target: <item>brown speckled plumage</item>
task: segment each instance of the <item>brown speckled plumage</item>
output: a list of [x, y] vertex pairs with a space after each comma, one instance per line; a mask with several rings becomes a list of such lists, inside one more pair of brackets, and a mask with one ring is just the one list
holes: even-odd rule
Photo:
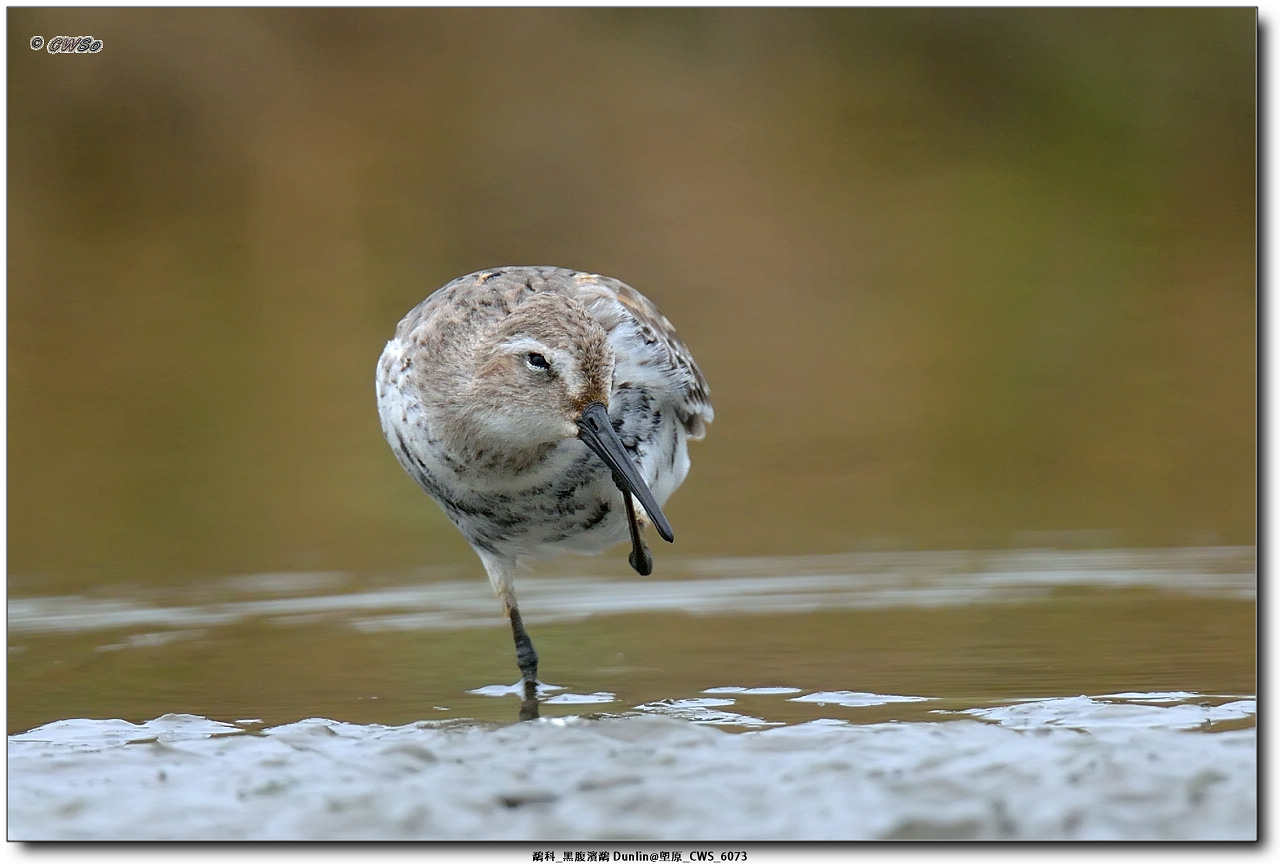
[[[713, 415], [705, 379], [669, 321], [643, 295], [616, 279], [552, 267], [505, 267], [459, 277], [434, 293], [404, 316], [378, 362], [378, 405], [384, 433], [405, 470], [439, 503], [480, 556], [514, 629], [527, 697], [532, 698], [537, 660], [521, 622], [512, 582], [517, 559], [561, 550], [596, 552], [627, 539], [629, 510], [634, 506], [633, 557], [642, 551], [638, 530], [656, 518], [659, 532], [669, 537], [664, 515], [655, 511], [682, 482], [689, 468], [686, 440], [702, 438]], [[623, 499], [624, 478], [607, 464], [598, 446], [588, 446], [589, 408], [595, 402], [607, 409], [606, 438], [612, 439], [638, 485], [633, 502]]]

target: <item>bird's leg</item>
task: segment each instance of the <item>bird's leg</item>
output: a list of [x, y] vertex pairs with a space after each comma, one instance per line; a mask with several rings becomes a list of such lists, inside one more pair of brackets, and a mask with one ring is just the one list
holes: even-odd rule
[[516, 652], [517, 664], [520, 669], [525, 684], [526, 698], [532, 698], [531, 689], [536, 690], [538, 657], [531, 640], [524, 627], [521, 616], [512, 593], [509, 603], [504, 603], [508, 608], [508, 616], [511, 623]]
[[519, 715], [521, 720], [536, 719], [539, 715], [537, 696], [537, 677], [538, 657], [531, 640], [525, 629], [516, 598], [513, 581], [516, 563], [514, 559], [502, 557], [477, 549], [494, 589], [511, 624], [516, 653], [517, 664], [520, 669], [523, 681], [523, 700]]
[[514, 588], [513, 579], [516, 563], [514, 559], [500, 557], [477, 549], [488, 574], [492, 586], [502, 605], [504, 613], [510, 620], [515, 645], [517, 662], [522, 674], [526, 699], [536, 698], [536, 688], [538, 657], [531, 640], [525, 629], [519, 610]]
[[631, 566], [643, 577], [652, 574], [653, 564], [652, 556], [641, 534], [641, 526], [638, 522], [633, 503], [632, 496], [628, 490], [618, 483], [620, 490], [623, 494], [627, 516], [632, 546], [632, 550], [628, 559]]
[[517, 663], [521, 671], [523, 682], [522, 704], [518, 716], [523, 721], [539, 718], [539, 705], [537, 697], [537, 670], [538, 658], [532, 642], [525, 629], [513, 596], [507, 613], [511, 622], [516, 651]]

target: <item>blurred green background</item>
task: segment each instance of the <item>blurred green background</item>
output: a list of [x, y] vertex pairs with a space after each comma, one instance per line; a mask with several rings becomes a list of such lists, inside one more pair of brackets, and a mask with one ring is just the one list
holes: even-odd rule
[[[54, 592], [113, 582], [174, 583], [216, 574], [308, 569], [375, 571], [445, 563], [481, 571], [468, 546], [397, 465], [379, 431], [373, 385], [375, 361], [402, 314], [451, 277], [500, 264], [551, 264], [615, 275], [647, 294], [676, 325], [709, 379], [717, 416], [668, 512], [680, 538], [670, 555], [713, 556], [1034, 545], [1255, 544], [1256, 502], [1255, 10], [162, 10], [8, 9], [8, 561], [11, 592]], [[105, 41], [99, 55], [57, 56], [28, 48], [30, 37], [83, 34]]]

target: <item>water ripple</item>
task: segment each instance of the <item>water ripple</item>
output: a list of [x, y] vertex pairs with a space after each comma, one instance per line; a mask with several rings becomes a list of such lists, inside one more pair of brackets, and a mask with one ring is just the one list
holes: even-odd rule
[[[781, 558], [674, 559], [662, 562], [671, 579], [600, 577], [601, 559], [556, 561], [557, 576], [530, 575], [519, 584], [523, 606], [538, 609], [539, 621], [574, 621], [598, 614], [674, 611], [706, 615], [799, 612], [904, 606], [930, 607], [1036, 600], [1064, 587], [1149, 588], [1172, 592], [1243, 599], [1256, 598], [1256, 550], [1252, 547], [1192, 547], [1171, 549], [1062, 551], [1040, 550], [875, 553]], [[293, 624], [333, 616], [362, 631], [445, 630], [500, 624], [493, 598], [483, 579], [416, 581], [420, 574], [404, 574], [394, 586], [368, 591], [336, 591], [359, 581], [355, 574], [277, 573], [231, 577], [199, 587], [201, 603], [183, 592], [103, 599], [80, 596], [10, 597], [7, 622], [12, 633], [69, 632], [130, 627], [153, 627], [169, 630], [216, 626], [259, 617]], [[209, 603], [207, 596], [252, 597]], [[254, 594], [286, 595], [253, 598]]]

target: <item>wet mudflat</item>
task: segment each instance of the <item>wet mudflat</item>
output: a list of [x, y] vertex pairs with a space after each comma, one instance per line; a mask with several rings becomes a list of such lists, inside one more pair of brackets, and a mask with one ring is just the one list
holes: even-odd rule
[[674, 715], [554, 719], [502, 726], [429, 720], [396, 728], [312, 719], [256, 732], [187, 715], [167, 715], [137, 727], [120, 721], [64, 721], [10, 738], [10, 839], [297, 839], [704, 840], [737, 841], [900, 838], [1161, 839], [1252, 839], [1256, 832], [1256, 735], [1252, 727], [1212, 733], [1181, 730], [1252, 718], [1253, 700], [1236, 700], [1214, 707], [1176, 699], [1167, 707], [1082, 698], [1034, 705], [1035, 721], [1019, 724], [1016, 710], [1003, 720], [858, 724], [835, 719], [736, 734]]
[[557, 579], [526, 578], [528, 614], [547, 682], [539, 721], [520, 723], [508, 637], [483, 580], [296, 574], [245, 576], [186, 592], [10, 599], [9, 827], [11, 839], [308, 839], [739, 840], [929, 838], [1124, 839], [1250, 839], [1256, 836], [1255, 574], [1251, 548], [920, 554], [672, 562], [664, 580], [608, 580], [568, 568]]

